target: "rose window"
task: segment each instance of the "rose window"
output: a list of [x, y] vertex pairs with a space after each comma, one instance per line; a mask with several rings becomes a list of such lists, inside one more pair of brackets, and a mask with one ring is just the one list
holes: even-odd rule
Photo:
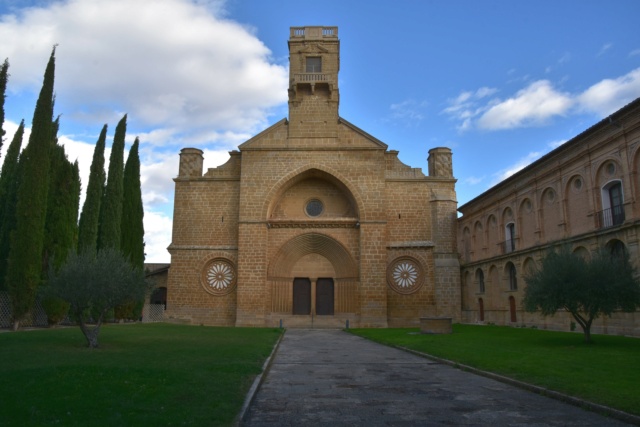
[[418, 275], [417, 270], [412, 263], [408, 262], [403, 262], [396, 265], [393, 272], [393, 277], [396, 284], [400, 287], [405, 288], [409, 288], [415, 285]]
[[415, 292], [421, 287], [423, 279], [423, 273], [419, 261], [409, 257], [403, 257], [395, 260], [390, 264], [387, 270], [387, 281], [390, 288], [399, 293], [403, 294], [407, 294]]
[[208, 292], [215, 294], [225, 294], [231, 291], [235, 287], [236, 281], [236, 276], [234, 266], [228, 260], [222, 259], [215, 259], [208, 262], [203, 270], [202, 283], [205, 289]]

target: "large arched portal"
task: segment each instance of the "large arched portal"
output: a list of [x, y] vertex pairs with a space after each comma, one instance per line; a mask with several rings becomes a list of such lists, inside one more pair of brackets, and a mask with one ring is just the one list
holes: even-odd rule
[[355, 314], [358, 310], [358, 267], [350, 252], [336, 239], [328, 235], [316, 232], [307, 232], [289, 240], [279, 248], [269, 265], [268, 276], [272, 291], [272, 313], [318, 316], [328, 316], [338, 314]]

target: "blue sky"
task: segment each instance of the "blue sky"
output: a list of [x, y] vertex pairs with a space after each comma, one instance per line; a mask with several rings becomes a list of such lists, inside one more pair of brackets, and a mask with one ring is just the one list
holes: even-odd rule
[[399, 151], [401, 160], [426, 172], [428, 149], [444, 145], [453, 151], [458, 200], [461, 205], [640, 96], [640, 4], [637, 0], [489, 1], [435, 1], [325, 0], [318, 2], [283, 0], [80, 0], [52, 1], [2, 0], [0, 6], [0, 59], [10, 58], [10, 77], [5, 109], [9, 138], [22, 117], [29, 127], [50, 48], [57, 43], [56, 114], [61, 114], [60, 138], [72, 160], [78, 159], [86, 181], [95, 142], [102, 125], [108, 123], [110, 138], [121, 115], [128, 113], [128, 148], [136, 136], [140, 136], [147, 262], [169, 262], [174, 177], [178, 174], [178, 151], [184, 147], [197, 147], [205, 150], [205, 167], [213, 167], [227, 160], [226, 152], [287, 115], [288, 50], [289, 27], [311, 25], [338, 26], [341, 43], [340, 116]]

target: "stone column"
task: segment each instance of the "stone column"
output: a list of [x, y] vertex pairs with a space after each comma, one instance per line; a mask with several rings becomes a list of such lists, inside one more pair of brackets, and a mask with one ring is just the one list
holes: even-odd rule
[[360, 327], [387, 327], [387, 296], [386, 273], [386, 247], [385, 243], [386, 231], [386, 222], [362, 222], [360, 228]]
[[266, 326], [266, 315], [269, 311], [270, 295], [267, 295], [266, 283], [267, 279], [267, 229], [265, 224], [261, 222], [240, 222], [239, 227], [238, 260], [237, 305], [236, 326]]

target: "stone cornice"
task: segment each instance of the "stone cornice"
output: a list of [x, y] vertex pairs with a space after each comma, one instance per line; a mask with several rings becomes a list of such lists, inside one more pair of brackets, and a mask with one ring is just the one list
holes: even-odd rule
[[173, 250], [212, 250], [237, 251], [239, 247], [235, 246], [221, 246], [199, 245], [176, 245], [172, 244], [166, 249], [170, 251]]
[[346, 228], [359, 228], [360, 223], [357, 219], [353, 219], [348, 219], [320, 220], [271, 220], [266, 222], [268, 228]]
[[432, 241], [406, 241], [404, 242], [392, 242], [387, 245], [387, 249], [406, 249], [427, 248], [431, 248], [436, 246]]

